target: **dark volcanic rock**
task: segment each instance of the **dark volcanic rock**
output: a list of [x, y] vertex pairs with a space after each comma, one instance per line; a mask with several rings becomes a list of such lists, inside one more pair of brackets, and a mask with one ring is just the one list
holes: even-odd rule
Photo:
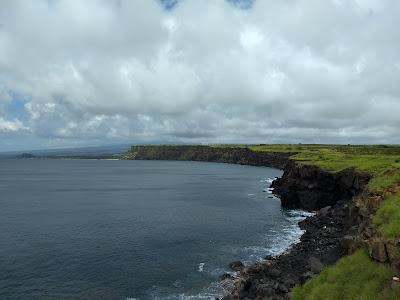
[[244, 268], [244, 264], [240, 261], [233, 261], [235, 262], [231, 262], [229, 265], [229, 269], [230, 268], [235, 271], [240, 271]]
[[185, 160], [198, 161], [219, 162], [258, 166], [265, 166], [283, 169], [289, 161], [289, 157], [295, 153], [267, 152], [263, 152], [253, 151], [247, 148], [239, 147], [216, 147], [196, 145], [181, 145], [177, 146], [171, 145], [160, 145], [154, 146], [148, 145], [146, 146], [133, 146], [126, 156], [126, 159], [145, 160]]
[[290, 163], [285, 166], [284, 175], [280, 178], [276, 179], [272, 184], [274, 191], [281, 199], [282, 205], [286, 207], [297, 208], [302, 208], [308, 210], [318, 210], [327, 206], [333, 206], [338, 200], [349, 200], [357, 194], [361, 192], [366, 183], [370, 180], [370, 175], [357, 172], [353, 169], [347, 169], [336, 173], [322, 170], [316, 166], [297, 165], [294, 163]]
[[[241, 281], [237, 281], [228, 299], [289, 299], [291, 289], [297, 284], [301, 284], [317, 273], [321, 272], [325, 265], [333, 264], [347, 252], [346, 243], [350, 238], [348, 234], [351, 229], [359, 224], [359, 216], [354, 211], [351, 200], [354, 195], [361, 192], [370, 179], [368, 175], [358, 173], [351, 169], [340, 172], [336, 174], [324, 171], [315, 167], [305, 166], [297, 166], [290, 162], [286, 167], [283, 177], [274, 181], [273, 186], [281, 197], [283, 206], [304, 208], [310, 210], [320, 209], [315, 215], [304, 220], [298, 224], [305, 232], [301, 237], [300, 242], [283, 254], [273, 258], [269, 257], [266, 261], [245, 268], [240, 272]], [[384, 250], [380, 244], [376, 243], [374, 253], [382, 259], [385, 255]]]
[[320, 273], [324, 267], [324, 265], [318, 258], [314, 257], [310, 257], [309, 261], [310, 265], [311, 272], [316, 273]]
[[340, 217], [349, 213], [349, 207], [346, 202], [341, 201], [331, 208], [333, 210], [326, 216], [316, 215], [308, 218], [300, 223], [301, 228], [307, 231], [301, 236], [301, 242], [292, 246], [288, 252], [269, 260], [244, 268], [240, 275], [246, 284], [237, 284], [232, 291], [232, 296], [236, 299], [262, 299], [265, 297], [278, 297], [278, 299], [289, 299], [289, 291], [297, 284], [303, 283], [314, 274], [320, 272], [325, 265], [334, 263], [345, 253], [341, 241], [347, 231], [346, 218]]
[[219, 277], [220, 282], [221, 281], [228, 280], [232, 280], [235, 278], [230, 274], [226, 273], [222, 275]]
[[324, 217], [328, 216], [329, 213], [331, 209], [331, 206], [327, 206], [323, 208], [322, 208], [318, 211], [318, 215]]

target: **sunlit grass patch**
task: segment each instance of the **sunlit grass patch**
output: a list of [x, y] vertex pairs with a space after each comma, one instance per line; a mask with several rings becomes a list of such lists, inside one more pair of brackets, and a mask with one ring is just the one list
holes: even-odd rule
[[400, 194], [396, 194], [391, 196], [382, 202], [374, 217], [373, 221], [376, 226], [378, 230], [384, 237], [389, 238], [394, 238], [400, 236]]

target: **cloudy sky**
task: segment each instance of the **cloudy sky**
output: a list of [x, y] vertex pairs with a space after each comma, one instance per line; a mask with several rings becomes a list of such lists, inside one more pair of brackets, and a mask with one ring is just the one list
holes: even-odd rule
[[400, 0], [175, 0], [34, 0], [1, 0], [0, 5], [0, 151], [39, 148], [70, 147], [90, 145], [157, 142], [216, 143], [246, 142], [265, 143], [287, 142], [292, 143], [400, 143]]

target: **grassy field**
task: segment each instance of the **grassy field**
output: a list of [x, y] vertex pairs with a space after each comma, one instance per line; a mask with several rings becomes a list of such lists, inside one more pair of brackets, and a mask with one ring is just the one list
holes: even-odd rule
[[[281, 152], [288, 152], [295, 153], [290, 157], [300, 164], [315, 165], [329, 171], [336, 172], [350, 167], [365, 172], [369, 173], [373, 176], [368, 187], [371, 194], [380, 196], [383, 200], [376, 212], [372, 217], [378, 235], [387, 240], [400, 238], [400, 146], [394, 145], [287, 145], [283, 144], [267, 145], [261, 144], [259, 145], [214, 145], [220, 147], [246, 147], [256, 151]], [[294, 289], [292, 297], [296, 300], [355, 299], [366, 300], [385, 299], [400, 299], [400, 288], [388, 289], [388, 283], [394, 274], [389, 265], [372, 261], [364, 248], [351, 255], [343, 258], [337, 263], [325, 269], [322, 273], [310, 280], [305, 284]]]
[[388, 196], [385, 200], [380, 206], [375, 215], [373, 221], [378, 230], [382, 236], [389, 239], [393, 239], [399, 237], [400, 219], [400, 193], [399, 193]]

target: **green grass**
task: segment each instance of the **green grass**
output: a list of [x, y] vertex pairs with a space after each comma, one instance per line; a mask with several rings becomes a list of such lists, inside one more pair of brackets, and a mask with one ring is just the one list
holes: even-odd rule
[[369, 183], [369, 187], [371, 191], [382, 193], [389, 189], [390, 187], [394, 187], [395, 186], [400, 185], [400, 175], [399, 171], [395, 171], [397, 172], [391, 175], [385, 175], [384, 172], [381, 174], [376, 175]]
[[295, 154], [291, 157], [300, 164], [315, 165], [329, 171], [336, 172], [351, 167], [355, 168], [361, 171], [370, 173], [374, 176], [369, 185], [370, 190], [373, 192], [383, 193], [387, 188], [400, 183], [400, 146], [390, 145], [296, 145], [292, 145], [277, 144], [273, 145], [247, 145], [247, 147], [255, 151], [291, 152]]
[[386, 238], [396, 238], [400, 236], [400, 194], [395, 194], [386, 199], [382, 203], [374, 216], [373, 221], [379, 232]]
[[389, 299], [399, 299], [400, 295], [400, 291], [392, 290], [385, 290], [385, 286], [394, 274], [390, 267], [386, 265], [372, 261], [369, 257], [366, 249], [361, 249], [351, 255], [344, 257], [336, 264], [325, 269], [316, 277], [310, 280], [303, 286], [294, 288], [292, 295], [292, 300], [335, 300], [339, 299], [343, 300], [352, 299], [366, 300]]

